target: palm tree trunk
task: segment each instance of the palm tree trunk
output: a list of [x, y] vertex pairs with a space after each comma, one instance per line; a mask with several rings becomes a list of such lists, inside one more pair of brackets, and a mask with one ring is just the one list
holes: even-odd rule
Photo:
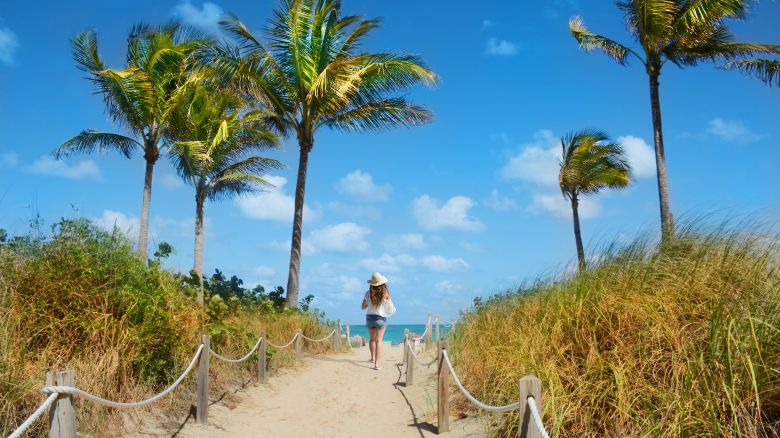
[[576, 245], [578, 260], [579, 271], [583, 271], [585, 268], [585, 257], [581, 234], [579, 217], [578, 210], [578, 199], [576, 194], [571, 196], [571, 204], [573, 215], [573, 223]]
[[[203, 240], [204, 230], [203, 226], [204, 220], [204, 206], [205, 200], [199, 189], [196, 195], [196, 209], [195, 232], [194, 261], [193, 271], [199, 279], [202, 278], [203, 244]], [[197, 300], [199, 304], [204, 305], [203, 287], [198, 290]]]
[[138, 254], [145, 259], [147, 255], [149, 219], [150, 202], [151, 198], [153, 172], [157, 157], [146, 156], [146, 162], [142, 208], [140, 220], [138, 240]]
[[290, 308], [296, 308], [298, 304], [299, 277], [302, 240], [303, 212], [308, 161], [309, 154], [311, 149], [311, 142], [302, 141], [300, 144], [300, 153], [296, 187], [294, 213], [289, 271], [287, 289], [286, 306]]
[[659, 92], [659, 82], [660, 66], [652, 68], [649, 72], [651, 107], [654, 136], [655, 151], [661, 223], [662, 239], [666, 241], [674, 238], [675, 230], [673, 215], [670, 206], [667, 172], [664, 148], [662, 125], [662, 121]]

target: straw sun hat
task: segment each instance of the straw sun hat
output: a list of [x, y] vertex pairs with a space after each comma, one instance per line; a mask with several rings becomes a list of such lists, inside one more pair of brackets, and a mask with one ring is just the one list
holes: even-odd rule
[[367, 281], [369, 285], [374, 286], [379, 286], [387, 283], [388, 279], [378, 272], [374, 272], [372, 275], [371, 279]]

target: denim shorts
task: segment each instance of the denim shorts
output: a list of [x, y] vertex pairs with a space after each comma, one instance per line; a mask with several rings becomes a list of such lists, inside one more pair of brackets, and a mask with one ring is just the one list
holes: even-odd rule
[[372, 314], [368, 314], [366, 317], [366, 324], [369, 329], [378, 329], [387, 326], [387, 318], [379, 315]]

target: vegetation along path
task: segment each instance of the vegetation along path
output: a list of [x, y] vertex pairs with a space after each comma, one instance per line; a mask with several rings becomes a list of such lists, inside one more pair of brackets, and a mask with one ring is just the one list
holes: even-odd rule
[[[400, 364], [403, 353], [403, 347], [385, 344], [386, 357], [383, 368], [377, 372], [370, 367], [368, 347], [356, 348], [349, 354], [306, 356], [302, 366], [270, 379], [267, 385], [250, 387], [242, 393], [242, 400], [235, 406], [218, 403], [210, 408], [208, 425], [199, 425], [190, 421], [177, 436], [185, 438], [281, 436], [298, 437], [425, 437], [436, 435], [436, 388], [434, 380], [428, 377], [435, 375], [435, 365], [429, 368], [416, 367], [416, 385], [407, 388], [404, 383], [403, 368]], [[482, 428], [476, 422], [452, 421], [449, 437], [483, 436]]]

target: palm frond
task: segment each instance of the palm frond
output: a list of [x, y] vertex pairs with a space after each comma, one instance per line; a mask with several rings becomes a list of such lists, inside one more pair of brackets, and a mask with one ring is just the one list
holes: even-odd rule
[[389, 129], [395, 126], [416, 126], [430, 123], [432, 119], [432, 113], [427, 109], [421, 106], [412, 104], [403, 98], [391, 98], [368, 102], [355, 108], [349, 109], [321, 121], [321, 125], [332, 127], [344, 131], [377, 130]]
[[731, 70], [738, 70], [748, 75], [755, 77], [771, 86], [776, 85], [780, 88], [780, 61], [776, 60], [762, 59], [754, 59], [750, 60], [739, 60], [727, 62], [720, 68]]
[[694, 29], [700, 26], [708, 24], [714, 21], [720, 21], [726, 18], [739, 19], [744, 18], [747, 12], [749, 6], [749, 2], [744, 0], [686, 0], [682, 2], [682, 6], [676, 20], [675, 26], [681, 31], [684, 29]]
[[130, 159], [136, 148], [143, 149], [143, 145], [134, 139], [123, 135], [92, 130], [84, 130], [77, 135], [65, 142], [53, 151], [55, 158], [60, 158], [76, 154], [82, 153], [103, 152], [111, 150], [116, 150], [124, 156]]
[[570, 31], [575, 39], [580, 43], [581, 48], [588, 52], [598, 49], [621, 65], [626, 65], [628, 62], [628, 55], [632, 54], [644, 62], [640, 56], [627, 47], [611, 39], [589, 32], [585, 26], [584, 22], [581, 17], [575, 16], [570, 19], [569, 24]]

